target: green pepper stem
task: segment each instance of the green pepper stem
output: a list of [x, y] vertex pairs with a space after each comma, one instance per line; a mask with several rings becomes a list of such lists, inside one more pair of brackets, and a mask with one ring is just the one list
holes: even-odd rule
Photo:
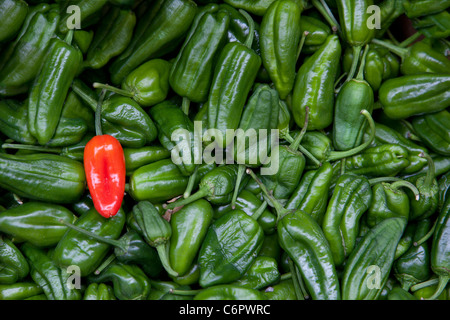
[[431, 229], [420, 239], [419, 240], [414, 242], [413, 245], [417, 247], [418, 246], [422, 245], [425, 242], [430, 238], [432, 237], [435, 231], [437, 224], [437, 220], [436, 220], [433, 225]]
[[107, 90], [127, 97], [133, 98], [134, 95], [130, 92], [126, 90], [120, 89], [110, 85], [106, 84], [98, 83], [99, 82], [94, 82], [93, 85], [94, 88], [98, 88]]
[[439, 276], [438, 286], [437, 286], [436, 290], [432, 296], [427, 299], [428, 300], [436, 300], [441, 294], [445, 289], [447, 285], [450, 280], [450, 275], [446, 276]]
[[245, 11], [241, 9], [239, 9], [239, 11], [245, 18], [246, 19], [249, 26], [249, 33], [244, 43], [244, 44], [247, 48], [251, 48], [253, 43], [254, 35], [254, 22], [250, 15]]
[[239, 164], [238, 167], [237, 177], [235, 185], [231, 202], [231, 206], [234, 211], [235, 208], [236, 200], [238, 196], [240, 185], [242, 181], [242, 179], [245, 173], [246, 166], [242, 164]]
[[416, 186], [413, 184], [407, 181], [403, 180], [399, 180], [394, 182], [390, 185], [392, 189], [397, 190], [399, 189], [397, 188], [405, 187], [409, 188], [414, 194], [415, 196], [415, 200], [418, 201], [419, 201], [420, 197], [420, 193]]
[[302, 50], [307, 36], [309, 35], [309, 31], [304, 31], [303, 33], [300, 41], [299, 44], [297, 51], [296, 60], [298, 60], [300, 56]]
[[374, 121], [372, 117], [368, 111], [364, 109], [360, 112], [366, 118], [369, 123], [369, 124], [371, 131], [369, 139], [357, 147], [354, 148], [346, 151], [331, 151], [328, 156], [327, 159], [329, 161], [333, 161], [348, 157], [356, 154], [362, 151], [371, 145], [375, 137], [376, 130]]
[[353, 54], [353, 58], [349, 73], [348, 73], [346, 81], [347, 82], [353, 79], [355, 73], [357, 69], [358, 64], [360, 59], [360, 54], [362, 50], [362, 46], [353, 46], [352, 48]]
[[212, 194], [211, 189], [212, 188], [206, 187], [201, 187], [197, 192], [193, 194], [186, 198], [182, 198], [176, 201], [171, 203], [163, 204], [163, 208], [166, 209], [174, 209], [174, 208], [189, 204], [197, 200], [205, 197]]
[[364, 71], [366, 63], [366, 59], [369, 49], [370, 46], [367, 44], [365, 47], [364, 51], [359, 68], [358, 72], [356, 76], [356, 79], [359, 80], [364, 80]]
[[62, 152], [62, 148], [51, 147], [53, 148], [38, 146], [33, 145], [17, 144], [10, 144], [6, 143], [2, 145], [2, 148], [7, 149], [16, 149], [34, 151], [51, 153], [55, 153], [58, 154]]
[[187, 115], [189, 114], [190, 102], [189, 98], [183, 97], [182, 102], [182, 111]]
[[427, 287], [435, 285], [439, 283], [439, 278], [434, 278], [414, 285], [410, 287], [411, 292], [414, 292]]
[[96, 135], [100, 136], [104, 134], [102, 132], [101, 121], [101, 116], [103, 101], [106, 93], [106, 89], [102, 89], [99, 100], [98, 100], [95, 113], [95, 125]]
[[324, 1], [320, 0], [313, 0], [311, 1], [313, 5], [321, 14], [331, 27], [335, 34], [338, 30], [340, 33], [340, 26], [336, 19], [332, 13], [328, 6]]
[[68, 222], [61, 219], [60, 218], [59, 222], [74, 230], [80, 233], [95, 239], [99, 241], [113, 246], [118, 247], [126, 252], [126, 248], [120, 240], [109, 239], [98, 235], [88, 230], [79, 227], [73, 224]]
[[94, 272], [95, 275], [97, 275], [99, 274], [113, 262], [116, 258], [117, 257], [113, 254], [111, 254]]
[[305, 119], [303, 127], [300, 132], [295, 139], [290, 145], [290, 148], [293, 150], [297, 150], [307, 130], [309, 119], [309, 108], [307, 105], [305, 108]]
[[97, 101], [90, 96], [86, 91], [87, 90], [83, 89], [81, 85], [76, 81], [75, 80], [72, 84], [72, 89], [85, 103], [89, 105], [94, 112], [96, 111], [97, 105]]
[[[318, 166], [322, 166], [322, 163], [311, 153], [304, 147], [300, 144], [299, 146], [298, 144], [298, 150], [302, 153], [312, 161]], [[287, 132], [283, 134], [284, 139], [288, 142], [291, 143], [293, 143], [295, 139]]]
[[288, 262], [291, 275], [294, 287], [295, 295], [296, 293], [297, 300], [305, 300], [300, 284], [299, 278], [296, 269], [296, 267], [293, 261], [289, 258]]
[[385, 41], [377, 39], [373, 39], [372, 41], [373, 43], [381, 46], [386, 48], [390, 51], [397, 55], [403, 60], [407, 54], [408, 53], [408, 49], [397, 46]]
[[277, 213], [277, 223], [283, 217], [287, 214], [291, 212], [291, 210], [289, 210], [283, 207], [279, 201], [269, 192], [267, 188], [251, 169], [247, 168], [246, 172], [255, 180], [263, 192], [266, 197], [275, 209]]
[[400, 47], [405, 48], [414, 42], [423, 35], [419, 32], [416, 32], [411, 36], [406, 39], [399, 44], [397, 45]]
[[65, 37], [64, 42], [65, 42], [70, 45], [72, 42], [74, 34], [74, 30], [72, 29], [70, 29], [67, 33]]
[[431, 188], [433, 181], [435, 178], [435, 165], [433, 160], [429, 154], [422, 152], [419, 155], [419, 157], [426, 158], [428, 163], [428, 169], [427, 174], [425, 179], [424, 184], [426, 187]]
[[292, 274], [291, 272], [287, 272], [283, 274], [280, 277], [280, 281], [291, 279], [292, 279]]
[[194, 186], [195, 182], [197, 178], [198, 172], [198, 165], [196, 165], [193, 173], [190, 177], [188, 181], [188, 184], [183, 195], [183, 198], [187, 198], [190, 196]]
[[255, 220], [258, 220], [262, 214], [266, 209], [268, 204], [267, 205], [267, 201], [263, 201], [263, 202], [254, 213], [251, 217]]
[[380, 182], [389, 182], [402, 181], [402, 179], [397, 177], [380, 177], [371, 179], [368, 180], [370, 185], [374, 185]]
[[162, 244], [155, 247], [157, 251], [162, 265], [169, 275], [176, 277], [179, 275], [176, 271], [173, 270], [169, 263], [168, 248], [168, 242], [164, 243], [166, 244]]

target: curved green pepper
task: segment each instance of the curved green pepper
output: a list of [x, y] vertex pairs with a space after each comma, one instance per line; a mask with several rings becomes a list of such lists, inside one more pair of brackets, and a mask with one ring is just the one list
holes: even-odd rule
[[0, 154], [0, 186], [5, 189], [13, 192], [20, 196], [36, 200], [57, 203], [70, 203], [79, 199], [84, 192], [86, 185], [84, 169], [82, 163], [59, 155], [43, 154], [18, 155]]
[[115, 262], [110, 265], [98, 275], [90, 275], [88, 278], [90, 282], [112, 282], [115, 297], [119, 300], [146, 300], [151, 290], [151, 284], [149, 279], [145, 274], [138, 266], [125, 264], [119, 262]]
[[28, 123], [31, 134], [36, 137], [39, 144], [44, 145], [49, 142], [55, 133], [65, 100], [72, 82], [79, 71], [82, 60], [82, 54], [80, 50], [72, 46], [73, 31], [70, 31], [64, 41], [57, 39], [52, 40], [50, 53], [45, 59], [41, 68], [31, 88], [28, 103]]
[[210, 225], [199, 252], [198, 258], [198, 262], [200, 269], [200, 274], [199, 285], [203, 288], [210, 287], [216, 285], [229, 283], [237, 280], [242, 277], [252, 264], [261, 248], [263, 242], [264, 234], [262, 229], [256, 221], [241, 210], [233, 210], [215, 221]]
[[323, 233], [328, 241], [333, 257], [334, 262], [337, 267], [341, 266], [344, 262], [345, 258], [349, 256], [354, 249], [359, 231], [359, 222], [361, 217], [373, 202], [372, 200], [373, 196], [368, 179], [364, 177], [350, 174], [344, 174], [339, 177], [327, 207], [322, 224]]
[[0, 6], [0, 19], [2, 22], [0, 29], [0, 43], [7, 41], [14, 37], [20, 29], [26, 18], [28, 11], [28, 5], [25, 1], [21, 0], [9, 0], [7, 1], [3, 1]]
[[31, 277], [43, 290], [48, 300], [81, 300], [81, 290], [76, 288], [69, 288], [68, 283], [69, 277], [72, 273], [68, 273], [65, 269], [60, 267], [50, 258], [46, 252], [28, 243], [26, 243], [21, 246], [21, 250], [26, 258], [30, 266], [30, 273]]
[[101, 20], [95, 30], [93, 38], [82, 65], [85, 68], [99, 69], [103, 67], [111, 60], [123, 52], [130, 42], [136, 22], [136, 16], [134, 12], [130, 10], [122, 9], [118, 7], [110, 7], [106, 13], [107, 16]]
[[0, 284], [0, 300], [22, 300], [42, 294], [44, 291], [39, 285], [34, 282], [18, 282], [11, 284]]
[[202, 198], [196, 201], [184, 206], [179, 210], [172, 214], [170, 219], [170, 223], [172, 230], [172, 235], [169, 247], [169, 258], [172, 268], [181, 276], [187, 273], [192, 265], [201, 246], [209, 226], [211, 224], [213, 216], [213, 209], [210, 203]]
[[170, 76], [169, 80], [172, 88], [177, 94], [191, 101], [198, 102], [204, 102], [207, 100], [211, 84], [216, 60], [225, 43], [230, 19], [228, 12], [225, 10], [221, 10], [219, 5], [213, 4], [208, 4], [197, 14], [187, 36], [181, 48], [176, 57], [170, 72]]
[[311, 54], [315, 52], [326, 40], [331, 33], [331, 29], [328, 24], [324, 23], [323, 21], [312, 16], [302, 15], [300, 22], [300, 27], [301, 35], [308, 31], [308, 35], [305, 39], [304, 45], [301, 51], [307, 54]]
[[263, 17], [260, 28], [261, 43], [260, 41], [262, 62], [280, 96], [280, 98], [284, 100], [294, 87], [298, 51], [301, 35], [301, 16], [303, 9], [302, 5], [293, 0], [283, 0], [279, 1], [274, 1], [269, 7]]
[[85, 291], [83, 296], [83, 300], [117, 300], [115, 296], [114, 295], [113, 288], [110, 286], [104, 283], [92, 283], [90, 284], [89, 284]]
[[[52, 258], [59, 266], [64, 267], [75, 265], [80, 268], [80, 275], [83, 277], [88, 275], [95, 271], [102, 261], [110, 249], [110, 245], [98, 241], [80, 233], [76, 230], [68, 229], [56, 246]], [[115, 239], [119, 238], [125, 224], [125, 212], [121, 209], [114, 217], [107, 219], [103, 217], [93, 208], [78, 218], [74, 224], [78, 227], [88, 230], [98, 235], [106, 238]]]
[[403, 233], [407, 223], [405, 219], [401, 218], [388, 218], [369, 230], [357, 245], [347, 260], [341, 282], [342, 286], [342, 300], [376, 300], [380, 294], [382, 289], [388, 278], [392, 266], [397, 245]]
[[292, 111], [296, 124], [300, 127], [304, 126], [306, 115], [306, 107], [309, 107], [309, 115], [308, 130], [318, 130], [326, 128], [331, 124], [333, 119], [334, 99], [334, 94], [330, 94], [334, 89], [334, 84], [341, 54], [341, 47], [338, 35], [330, 35], [321, 47], [305, 62], [301, 66], [297, 73], [292, 96], [293, 100]]
[[133, 70], [145, 61], [160, 57], [171, 49], [180, 42], [182, 38], [188, 30], [197, 12], [197, 5], [192, 0], [171, 0], [169, 1], [158, 1], [140, 18], [130, 43], [125, 51], [116, 58], [109, 68], [112, 82], [117, 85]]
[[165, 147], [156, 145], [154, 146], [146, 146], [139, 148], [124, 148], [125, 165], [126, 167], [127, 175], [131, 175], [135, 170], [145, 165], [165, 159], [169, 158], [171, 153]]
[[403, 4], [406, 14], [409, 18], [413, 18], [428, 15], [435, 13], [440, 12], [446, 9], [450, 6], [450, 1], [446, 0], [442, 1], [422, 0], [410, 1], [412, 0], [405, 0]]
[[30, 269], [28, 263], [22, 253], [10, 239], [4, 238], [0, 235], [0, 284], [12, 284], [22, 280], [29, 274]]
[[389, 118], [396, 119], [404, 119], [410, 116], [436, 112], [443, 110], [449, 105], [450, 99], [450, 75], [445, 74], [427, 73], [422, 74], [406, 75], [400, 77], [389, 79], [382, 84], [379, 90], [379, 100], [382, 104], [383, 110]]

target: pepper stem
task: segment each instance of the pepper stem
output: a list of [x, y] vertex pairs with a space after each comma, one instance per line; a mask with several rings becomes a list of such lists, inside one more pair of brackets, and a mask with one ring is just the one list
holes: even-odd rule
[[397, 46], [385, 41], [377, 39], [373, 39], [372, 41], [373, 43], [381, 46], [386, 48], [390, 51], [397, 55], [403, 60], [407, 54], [408, 53], [408, 49]]
[[[312, 161], [318, 166], [320, 167], [322, 164], [318, 159], [305, 148], [301, 145], [299, 145], [297, 149]], [[287, 142], [292, 143], [293, 143], [295, 139], [288, 133], [284, 133], [283, 136]]]
[[38, 146], [33, 145], [17, 144], [10, 144], [6, 143], [2, 145], [2, 148], [7, 149], [16, 149], [34, 151], [51, 153], [55, 153], [58, 154], [62, 152], [62, 148], [53, 148]]
[[397, 45], [400, 47], [405, 48], [414, 42], [422, 36], [423, 35], [419, 32], [416, 32], [411, 36], [406, 39], [399, 44]]
[[106, 84], [98, 83], [99, 82], [94, 82], [93, 85], [94, 88], [98, 88], [107, 90], [124, 96], [132, 98], [134, 95], [130, 92], [126, 90], [120, 89], [110, 85]]
[[309, 31], [304, 31], [303, 33], [300, 41], [299, 44], [297, 51], [296, 60], [298, 60], [300, 56], [302, 50], [307, 36], [309, 35]]
[[370, 45], [369, 47], [368, 43], [365, 47], [365, 48], [362, 59], [361, 58], [361, 63], [359, 67], [358, 73], [356, 77], [357, 80], [364, 80], [364, 72], [366, 61], [366, 57], [368, 53]]
[[233, 196], [231, 202], [231, 206], [234, 211], [235, 208], [236, 201], [239, 191], [240, 185], [242, 181], [242, 179], [245, 173], [246, 166], [242, 164], [239, 164], [238, 167], [237, 177], [233, 193]]
[[174, 202], [166, 204], [163, 204], [163, 208], [166, 209], [174, 209], [174, 208], [189, 204], [197, 200], [205, 197], [212, 194], [212, 192], [211, 188], [207, 187], [202, 187], [204, 188], [201, 188], [195, 193], [186, 198], [182, 198]]
[[435, 165], [433, 160], [429, 154], [422, 152], [419, 155], [419, 157], [426, 158], [428, 162], [428, 169], [427, 174], [425, 179], [424, 184], [426, 187], [431, 188], [431, 187], [435, 178]]
[[309, 119], [309, 108], [307, 105], [305, 108], [305, 121], [303, 127], [300, 132], [298, 136], [295, 139], [290, 145], [290, 148], [293, 150], [299, 149], [298, 148], [307, 130]]
[[113, 262], [116, 258], [117, 257], [113, 254], [111, 254], [94, 272], [94, 274], [98, 275], [99, 274]]
[[198, 165], [197, 165], [194, 170], [193, 174], [191, 175], [189, 179], [188, 184], [183, 195], [183, 198], [187, 198], [190, 196], [194, 186], [195, 182], [197, 178], [198, 172]]
[[416, 241], [412, 244], [417, 247], [418, 246], [419, 246], [425, 242], [430, 238], [432, 237], [435, 231], [437, 224], [437, 220], [436, 220], [432, 227], [422, 238], [417, 241]]
[[413, 292], [417, 291], [424, 288], [435, 285], [439, 283], [439, 278], [435, 278], [411, 286], [410, 290]]
[[414, 194], [415, 195], [415, 199], [417, 202], [420, 198], [420, 193], [416, 186], [413, 184], [407, 181], [403, 180], [399, 180], [394, 182], [390, 185], [392, 189], [397, 190], [399, 189], [397, 188], [405, 187], [409, 188]]
[[182, 111], [187, 115], [189, 114], [190, 100], [188, 98], [184, 97], [183, 96], [182, 103]]
[[166, 244], [163, 244], [156, 246], [156, 249], [158, 253], [161, 263], [164, 268], [168, 273], [170, 275], [174, 277], [177, 277], [179, 274], [175, 271], [172, 268], [169, 263], [168, 248], [168, 242], [164, 243]]
[[328, 6], [324, 1], [320, 0], [313, 0], [311, 1], [313, 5], [321, 14], [331, 27], [335, 34], [338, 30], [340, 33], [340, 26], [336, 19], [332, 13]]
[[371, 131], [369, 139], [357, 147], [354, 148], [346, 151], [331, 151], [327, 159], [329, 161], [333, 161], [354, 155], [362, 151], [372, 144], [373, 140], [375, 139], [375, 135], [376, 131], [375, 124], [373, 119], [369, 112], [367, 110], [363, 109], [360, 113], [366, 118], [369, 123], [369, 124]]
[[289, 262], [289, 267], [292, 278], [293, 283], [294, 287], [295, 294], [297, 298], [297, 300], [305, 300], [302, 290], [300, 286], [300, 283], [296, 268], [294, 263], [289, 257], [288, 264]]
[[263, 202], [254, 213], [251, 217], [255, 220], [258, 220], [262, 214], [266, 209], [268, 204], [267, 205], [267, 201], [263, 201]]
[[244, 44], [247, 48], [251, 48], [252, 44], [253, 44], [254, 34], [254, 22], [250, 15], [245, 11], [241, 9], [239, 9], [239, 11], [245, 18], [246, 19], [249, 26], [249, 33], [244, 43]]
[[353, 57], [352, 64], [350, 68], [350, 70], [347, 76], [346, 82], [351, 81], [349, 80], [353, 79], [355, 72], [356, 72], [360, 57], [360, 54], [362, 50], [362, 46], [354, 46], [352, 47], [353, 53]]
[[101, 120], [101, 116], [103, 101], [106, 93], [106, 89], [102, 89], [99, 100], [98, 100], [95, 113], [95, 125], [96, 135], [100, 136], [104, 133], [102, 133]]
[[65, 42], [70, 45], [72, 42], [74, 34], [74, 29], [70, 29], [67, 33], [65, 38], [64, 41]]
[[432, 296], [427, 299], [428, 300], [436, 300], [441, 294], [445, 289], [447, 285], [450, 280], [450, 276], [439, 276], [439, 281], [436, 290]]

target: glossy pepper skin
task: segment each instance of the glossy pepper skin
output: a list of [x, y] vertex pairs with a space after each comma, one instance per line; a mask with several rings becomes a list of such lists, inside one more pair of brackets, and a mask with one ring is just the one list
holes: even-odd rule
[[0, 43], [10, 40], [20, 29], [27, 15], [29, 9], [28, 5], [25, 1], [19, 0], [10, 0], [2, 2], [0, 9], [0, 20], [2, 21], [2, 25], [0, 28]]
[[76, 216], [69, 210], [63, 206], [42, 202], [30, 201], [18, 206], [10, 208], [0, 213], [0, 231], [13, 237], [18, 242], [27, 242], [39, 247], [50, 247], [56, 245], [64, 235], [67, 230], [66, 226], [61, 225], [60, 220], [71, 223], [76, 219]]
[[389, 118], [396, 119], [404, 119], [411, 116], [437, 112], [445, 109], [448, 105], [450, 98], [450, 75], [438, 73], [440, 74], [423, 73], [425, 74], [406, 75], [387, 80], [381, 86], [379, 90], [379, 99], [383, 107], [383, 111]]
[[192, 300], [265, 300], [266, 298], [263, 293], [257, 290], [249, 288], [245, 288], [238, 285], [223, 284], [210, 287], [203, 290], [194, 296]]
[[39, 4], [29, 12], [25, 21], [14, 42], [10, 43], [3, 51], [0, 57], [0, 95], [7, 96], [13, 96], [27, 91], [38, 72], [47, 53], [50, 47], [51, 40], [55, 33], [59, 20], [58, 5]]
[[170, 77], [169, 79], [171, 87], [177, 94], [194, 102], [204, 102], [207, 100], [215, 66], [215, 62], [227, 39], [227, 33], [230, 20], [230, 16], [225, 10], [221, 10], [220, 6], [216, 4], [209, 4], [200, 9], [193, 22], [182, 46], [174, 61], [173, 65], [170, 71]]
[[373, 194], [368, 179], [362, 176], [345, 174], [339, 177], [329, 202], [323, 219], [322, 226], [323, 232], [329, 244], [336, 267], [341, 266], [346, 258], [350, 255], [355, 246], [359, 230], [359, 223], [362, 216], [373, 202]]
[[450, 156], [450, 112], [445, 109], [435, 113], [414, 117], [411, 122], [413, 128], [416, 134], [425, 145], [431, 150], [439, 154], [446, 156]]
[[119, 262], [114, 262], [97, 275], [89, 275], [89, 281], [98, 283], [107, 282], [112, 282], [114, 295], [119, 300], [145, 300], [150, 292], [151, 288], [150, 280], [140, 268], [136, 265], [130, 265]]
[[65, 269], [59, 267], [49, 256], [46, 251], [43, 250], [28, 243], [26, 243], [21, 246], [21, 250], [25, 256], [30, 266], [30, 273], [31, 277], [43, 290], [48, 300], [81, 300], [81, 289], [69, 288], [67, 284], [70, 273], [67, 273]]
[[302, 275], [305, 285], [313, 300], [341, 300], [340, 286], [333, 259], [332, 253], [324, 234], [316, 220], [307, 213], [301, 210], [297, 210], [285, 215], [278, 224], [278, 237], [280, 245], [287, 253], [299, 270]]
[[418, 31], [423, 34], [428, 38], [435, 39], [444, 39], [449, 37], [450, 33], [448, 26], [448, 22], [450, 17], [448, 10], [443, 10], [443, 11], [418, 18], [413, 20], [413, 27]]
[[[68, 229], [56, 246], [53, 255], [53, 259], [60, 267], [67, 267], [71, 265], [76, 265], [80, 267], [80, 275], [84, 277], [94, 272], [108, 252], [111, 246], [82, 234], [75, 230]], [[122, 231], [125, 224], [125, 212], [121, 210], [113, 217], [109, 218], [105, 218], [98, 213], [94, 207], [78, 218], [74, 224], [78, 227], [85, 229], [105, 238], [118, 239]]]
[[242, 9], [258, 16], [263, 16], [270, 6], [276, 0], [258, 0], [254, 1], [242, 0], [225, 0], [224, 2], [236, 8]]
[[86, 56], [83, 62], [83, 67], [86, 68], [99, 69], [105, 66], [110, 60], [119, 55], [124, 51], [131, 40], [136, 22], [136, 16], [133, 11], [116, 7], [110, 7], [106, 13], [106, 17], [102, 19], [95, 30], [93, 39], [89, 46]]
[[328, 24], [325, 23], [321, 20], [311, 16], [303, 15], [300, 20], [300, 29], [302, 35], [306, 31], [309, 33], [305, 40], [302, 50], [305, 54], [311, 54], [317, 50], [326, 40], [331, 33], [331, 29]]
[[13, 192], [20, 196], [35, 200], [53, 203], [71, 203], [79, 199], [85, 190], [86, 180], [83, 166], [80, 162], [61, 156], [42, 153], [37, 154], [21, 155], [0, 154], [0, 186], [5, 189]]
[[450, 6], [450, 2], [447, 0], [441, 1], [421, 0], [417, 1], [405, 0], [403, 6], [404, 6], [406, 15], [410, 18], [413, 18], [428, 15], [435, 13], [440, 12], [444, 10]]
[[126, 171], [127, 176], [131, 176], [132, 173], [137, 169], [143, 166], [160, 160], [169, 158], [171, 154], [169, 150], [162, 146], [156, 145], [146, 146], [139, 148], [124, 148], [124, 152]]
[[341, 44], [337, 35], [330, 35], [322, 46], [304, 63], [301, 66], [297, 73], [292, 96], [293, 100], [292, 111], [296, 124], [300, 127], [304, 127], [306, 112], [306, 107], [309, 107], [309, 115], [308, 130], [320, 130], [326, 128], [331, 124], [333, 119], [334, 99], [334, 94], [330, 94], [334, 89], [334, 83], [336, 78], [337, 70], [341, 54]]
[[172, 230], [172, 235], [169, 247], [169, 258], [173, 269], [181, 276], [186, 274], [189, 270], [202, 244], [204, 238], [213, 218], [213, 209], [210, 203], [203, 199], [198, 200], [185, 206], [170, 216], [170, 223]]
[[[404, 231], [406, 224], [405, 218], [391, 218], [383, 221], [373, 228], [369, 230], [357, 245], [349, 257], [345, 266], [341, 282], [342, 288], [342, 300], [376, 300], [380, 294], [382, 289], [388, 278], [392, 266], [397, 245]], [[368, 272], [369, 266], [375, 266], [379, 268], [378, 270], [380, 277], [378, 285], [366, 285], [375, 281], [369, 277], [373, 275], [374, 271]]]
[[262, 256], [258, 256], [255, 260], [252, 265], [246, 273], [238, 280], [234, 284], [244, 287], [253, 289], [258, 290], [265, 288], [270, 285], [280, 282], [280, 273], [278, 269], [278, 265], [276, 260], [271, 257]]
[[82, 60], [82, 55], [81, 51], [71, 45], [73, 32], [70, 32], [64, 41], [57, 39], [52, 40], [50, 53], [45, 59], [42, 67], [31, 88], [28, 103], [28, 119], [29, 129], [32, 135], [35, 136], [39, 144], [44, 145], [52, 138], [55, 132], [68, 91], [73, 80], [79, 71]]
[[203, 288], [211, 287], [215, 285], [224, 284], [237, 280], [248, 270], [262, 246], [264, 235], [263, 230], [256, 221], [241, 210], [233, 210], [212, 223], [207, 232], [199, 252], [198, 261], [200, 272], [199, 284]]
[[298, 48], [301, 36], [301, 29], [300, 25], [303, 8], [302, 5], [292, 0], [284, 0], [280, 1], [274, 1], [269, 7], [263, 17], [260, 28], [260, 40], [262, 62], [280, 96], [280, 98], [284, 100], [294, 87]]
[[103, 283], [92, 283], [90, 284], [89, 284], [85, 291], [83, 296], [83, 300], [117, 300], [117, 299], [114, 295], [113, 289], [110, 285]]
[[156, 1], [150, 9], [139, 19], [143, 21], [138, 23], [128, 48], [117, 57], [110, 67], [111, 79], [114, 85], [120, 84], [126, 75], [147, 60], [160, 57], [179, 43], [188, 30], [197, 12], [197, 6], [194, 1], [186, 0], [171, 0], [169, 1]]
[[25, 278], [29, 273], [30, 269], [28, 263], [22, 253], [17, 247], [10, 239], [0, 236], [0, 284], [12, 284], [18, 282]]
[[23, 300], [43, 294], [43, 289], [39, 285], [32, 281], [25, 282], [18, 282], [11, 284], [0, 284], [0, 300]]
[[[208, 109], [208, 114], [207, 127], [216, 129], [219, 133], [215, 138], [216, 143], [220, 148], [224, 148], [232, 142], [226, 140], [226, 129], [237, 129], [248, 95], [255, 80], [259, 69], [261, 65], [261, 59], [257, 53], [251, 49], [251, 44], [253, 40], [253, 32], [251, 30], [244, 45], [238, 42], [231, 42], [226, 44], [219, 55], [214, 72], [213, 78], [207, 102]], [[254, 29], [254, 24], [250, 17], [247, 13], [249, 24], [251, 24], [250, 30]]]
[[14, 99], [5, 99], [0, 101], [0, 131], [5, 135], [17, 142], [24, 144], [35, 144], [36, 140], [34, 136], [32, 136], [28, 129], [28, 123], [27, 119], [28, 109], [26, 104]]

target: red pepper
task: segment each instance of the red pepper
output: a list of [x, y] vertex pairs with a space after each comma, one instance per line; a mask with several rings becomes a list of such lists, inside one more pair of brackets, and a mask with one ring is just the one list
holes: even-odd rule
[[122, 204], [125, 188], [126, 173], [124, 152], [120, 142], [112, 136], [101, 133], [101, 120], [100, 115], [104, 92], [103, 91], [97, 107], [96, 116], [96, 136], [91, 139], [86, 145], [84, 152], [84, 166], [88, 187], [96, 210], [104, 217], [109, 218], [115, 215], [119, 210]]

